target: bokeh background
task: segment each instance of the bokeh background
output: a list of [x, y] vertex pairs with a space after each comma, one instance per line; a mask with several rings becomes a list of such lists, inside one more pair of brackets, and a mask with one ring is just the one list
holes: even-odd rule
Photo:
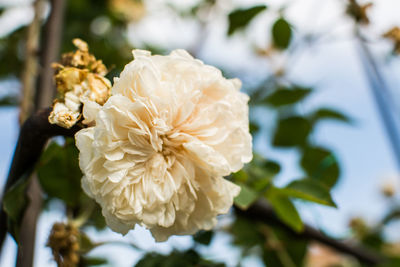
[[[194, 56], [221, 69], [226, 77], [239, 77], [243, 83], [243, 90], [252, 96], [251, 121], [258, 129], [254, 136], [254, 150], [263, 157], [280, 162], [281, 171], [274, 179], [276, 186], [283, 186], [294, 179], [304, 177], [304, 171], [298, 163], [302, 155], [298, 150], [274, 146], [273, 139], [281, 111], [256, 102], [263, 99], [278, 84], [312, 89], [312, 93], [293, 107], [299, 114], [305, 114], [322, 107], [335, 110], [344, 115], [346, 120], [325, 120], [315, 125], [310, 136], [311, 143], [321, 144], [334, 153], [340, 167], [339, 178], [331, 193], [337, 208], [295, 201], [296, 206], [305, 222], [337, 238], [350, 238], [354, 233], [349, 226], [351, 218], [362, 217], [367, 225], [375, 225], [396, 205], [394, 200], [381, 193], [383, 189], [399, 190], [400, 175], [393, 142], [400, 142], [398, 128], [400, 109], [400, 60], [394, 51], [393, 41], [381, 36], [399, 23], [400, 2], [395, 0], [375, 0], [367, 12], [370, 24], [355, 26], [355, 20], [346, 11], [349, 2], [344, 0], [270, 0], [266, 1], [238, 0], [149, 0], [145, 1], [125, 0], [66, 0], [65, 21], [61, 36], [61, 52], [73, 49], [71, 41], [75, 36], [87, 41], [92, 52], [111, 68], [110, 78], [117, 75], [132, 58], [130, 51], [135, 48], [147, 49], [163, 55], [176, 48], [186, 49]], [[23, 66], [26, 28], [35, 16], [31, 0], [1, 0], [0, 5], [0, 152], [0, 181], [4, 184], [18, 135], [19, 100], [21, 96], [21, 71]], [[89, 235], [98, 240], [123, 240], [134, 243], [144, 250], [137, 250], [117, 243], [94, 249], [92, 255], [106, 255], [110, 266], [132, 266], [147, 250], [168, 253], [175, 249], [183, 250], [194, 245], [191, 237], [172, 237], [168, 242], [157, 244], [145, 229], [138, 227], [124, 237], [107, 230], [99, 232], [88, 230]], [[232, 236], [218, 231], [210, 245], [197, 247], [204, 257], [235, 267], [241, 259], [243, 266], [264, 266], [264, 262], [257, 256], [251, 255], [243, 259], [240, 249], [231, 245]], [[365, 57], [355, 30], [358, 26], [386, 86], [388, 99], [384, 106], [392, 121], [391, 133], [396, 140], [390, 139], [371, 87], [371, 73], [365, 70]], [[35, 256], [35, 266], [54, 266], [50, 249], [45, 246], [52, 223], [65, 219], [61, 202], [53, 201], [39, 219]], [[266, 4], [267, 8], [250, 20], [246, 26], [229, 34], [230, 23], [228, 15], [234, 10], [249, 8]], [[290, 24], [291, 31], [290, 44], [282, 49], [277, 49], [270, 29], [280, 17]], [[12, 238], [8, 236], [0, 262], [0, 266], [14, 266], [16, 246]], [[392, 222], [381, 232], [385, 241], [394, 243], [400, 239], [399, 223]], [[45, 1], [43, 21], [47, 19], [52, 7]], [[222, 217], [221, 227], [230, 222], [230, 217]]]

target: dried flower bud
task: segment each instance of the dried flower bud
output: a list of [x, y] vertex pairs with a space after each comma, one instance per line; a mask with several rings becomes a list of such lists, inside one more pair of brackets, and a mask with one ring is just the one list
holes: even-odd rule
[[361, 239], [363, 237], [369, 232], [369, 228], [365, 221], [361, 218], [359, 217], [355, 217], [351, 219], [349, 223], [350, 228], [352, 229], [357, 238]]
[[394, 196], [396, 192], [394, 183], [389, 181], [386, 181], [386, 182], [382, 184], [381, 191], [384, 196], [389, 198]]
[[76, 266], [79, 262], [79, 251], [80, 247], [79, 242], [79, 230], [75, 227], [69, 224], [59, 223], [55, 223], [52, 228], [48, 241], [47, 246], [51, 248], [54, 259], [59, 267], [71, 267]]
[[393, 41], [394, 45], [394, 47], [393, 51], [398, 54], [400, 54], [400, 28], [396, 26], [391, 29], [384, 34], [383, 33], [383, 37], [384, 37]]
[[71, 111], [65, 104], [60, 102], [56, 102], [53, 107], [53, 111], [51, 113], [49, 117], [49, 122], [52, 124], [56, 124], [60, 126], [68, 129], [75, 125], [76, 123], [80, 118], [80, 113]]
[[87, 52], [89, 51], [88, 44], [82, 40], [78, 38], [76, 38], [72, 40], [73, 43], [80, 51]]
[[74, 86], [74, 85], [79, 84], [86, 78], [88, 71], [72, 67], [66, 67], [62, 69], [55, 75], [55, 80], [57, 89], [60, 93], [64, 93], [67, 91], [73, 90]]
[[87, 77], [86, 82], [85, 80], [85, 85], [87, 85], [85, 92], [89, 93], [88, 98], [89, 100], [94, 101], [101, 105], [102, 105], [106, 102], [110, 95], [111, 84], [110, 81], [102, 76], [96, 74], [92, 74], [90, 73]]
[[356, 0], [349, 0], [349, 4], [347, 7], [347, 14], [348, 14], [355, 19], [354, 20], [358, 23], [366, 25], [370, 22], [367, 14], [367, 10], [374, 4], [370, 3], [367, 3], [363, 5], [358, 4]]
[[103, 76], [107, 74], [107, 69], [101, 60], [97, 60], [94, 55], [89, 53], [89, 49], [87, 43], [80, 39], [74, 39], [73, 44], [79, 49], [75, 51], [67, 53], [62, 56], [61, 64], [65, 67], [73, 67], [81, 69], [86, 69], [91, 72], [96, 73]]
[[103, 76], [108, 72], [101, 60], [97, 60], [94, 56], [90, 54], [87, 43], [79, 39], [74, 39], [73, 43], [78, 49], [77, 51], [68, 53], [63, 55], [62, 60], [63, 65], [59, 64], [52, 64], [56, 70], [55, 81], [60, 97], [55, 103], [52, 112], [49, 117], [49, 122], [65, 128], [70, 128], [77, 123], [81, 117], [82, 103], [89, 101], [93, 101], [101, 105], [105, 103], [109, 97], [111, 88], [111, 82]]

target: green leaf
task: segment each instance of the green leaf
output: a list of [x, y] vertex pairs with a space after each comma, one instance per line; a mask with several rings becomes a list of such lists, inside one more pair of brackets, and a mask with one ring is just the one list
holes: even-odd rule
[[249, 129], [251, 134], [254, 134], [258, 132], [260, 128], [258, 124], [254, 122], [250, 122], [249, 125]]
[[246, 27], [254, 17], [266, 9], [268, 7], [265, 5], [258, 5], [247, 9], [237, 9], [231, 12], [228, 16], [229, 21], [228, 36], [232, 35], [233, 33]]
[[278, 122], [278, 125], [273, 138], [273, 145], [277, 147], [288, 147], [301, 146], [305, 144], [310, 133], [312, 129], [311, 123], [305, 118], [298, 116], [295, 116], [282, 119]]
[[96, 266], [103, 265], [107, 265], [108, 261], [107, 259], [98, 257], [81, 257], [80, 261], [79, 266], [85, 267]]
[[258, 224], [253, 221], [251, 221], [244, 217], [239, 215], [237, 215], [235, 220], [232, 225], [230, 229], [233, 237], [233, 244], [240, 246], [244, 249], [245, 254], [248, 250], [257, 245], [264, 244], [265, 240], [264, 236], [260, 233], [258, 228]]
[[246, 209], [259, 198], [259, 193], [247, 186], [242, 184], [240, 184], [241, 190], [238, 196], [235, 197], [234, 200], [235, 205], [242, 209]]
[[302, 179], [300, 180], [296, 180], [292, 182], [284, 188], [281, 189], [281, 192], [289, 197], [293, 197], [325, 205], [329, 206], [336, 207], [336, 205], [332, 199], [330, 193], [329, 188], [315, 180], [309, 179]]
[[296, 208], [287, 195], [281, 193], [279, 188], [272, 187], [266, 192], [266, 197], [274, 209], [276, 213], [279, 218], [296, 232], [301, 232], [304, 228], [301, 218]]
[[279, 164], [276, 162], [272, 160], [266, 160], [262, 165], [264, 169], [265, 169], [272, 175], [276, 175], [280, 172], [281, 168]]
[[1, 98], [0, 99], [0, 106], [17, 106], [19, 102], [18, 97], [17, 95], [7, 95]]
[[304, 259], [307, 253], [308, 249], [308, 243], [309, 241], [296, 235], [293, 233], [279, 226], [269, 225], [266, 227], [267, 233], [268, 243], [273, 244], [280, 244], [277, 246], [268, 246], [263, 245], [263, 259], [266, 266], [280, 267], [295, 266], [305, 266]]
[[280, 169], [280, 165], [276, 162], [271, 160], [267, 160], [259, 155], [255, 154], [251, 163], [247, 165], [244, 169], [247, 174], [246, 186], [247, 185], [255, 191], [259, 192], [263, 192], [268, 186], [271, 182], [274, 176], [279, 173]]
[[349, 117], [340, 112], [339, 111], [327, 108], [320, 108], [311, 115], [311, 119], [316, 122], [317, 121], [329, 119], [334, 120], [340, 121], [344, 122], [349, 123], [352, 121]]
[[307, 147], [303, 152], [301, 160], [301, 165], [302, 167], [309, 177], [315, 179], [329, 187], [334, 186], [339, 178], [340, 172], [339, 166], [336, 158], [331, 151], [320, 147]]
[[24, 213], [29, 203], [29, 199], [26, 194], [27, 187], [29, 182], [29, 178], [23, 177], [17, 181], [5, 194], [3, 200], [3, 208], [5, 212], [8, 216], [8, 230], [17, 242], [19, 238], [19, 230]]
[[202, 259], [198, 253], [194, 249], [190, 249], [186, 251], [180, 251], [174, 250], [168, 255], [163, 255], [155, 252], [151, 252], [144, 255], [144, 257], [134, 266], [139, 267], [221, 267], [225, 266], [225, 264], [212, 262], [208, 260]]
[[399, 220], [400, 218], [400, 210], [399, 208], [395, 208], [397, 209], [390, 210], [388, 214], [382, 219], [382, 224], [387, 224], [396, 220]]
[[233, 181], [237, 183], [246, 183], [248, 179], [249, 178], [247, 173], [242, 169], [237, 172], [232, 174]]
[[28, 179], [24, 180], [20, 180], [15, 184], [5, 193], [3, 201], [3, 207], [5, 212], [6, 212], [10, 219], [17, 221], [22, 217], [23, 211], [26, 207], [28, 203], [28, 199], [26, 195], [26, 191], [28, 183]]
[[[102, 230], [107, 226], [105, 220], [104, 216], [102, 214], [101, 208], [99, 204], [98, 203], [94, 203], [95, 206], [89, 218], [85, 224], [85, 226], [93, 226], [98, 230]], [[82, 202], [81, 205], [81, 207], [86, 207], [84, 202]], [[91, 199], [89, 199], [89, 201], [94, 201]]]
[[208, 245], [210, 244], [213, 237], [214, 233], [213, 231], [205, 231], [204, 230], [197, 232], [193, 237], [194, 241], [196, 241], [196, 242], [204, 245]]
[[296, 103], [302, 100], [310, 94], [311, 90], [312, 89], [306, 88], [296, 87], [292, 89], [290, 88], [279, 88], [273, 92], [273, 93], [266, 97], [266, 98], [263, 102], [269, 105], [274, 107], [278, 107], [286, 105], [291, 105]]
[[68, 139], [63, 147], [53, 141], [43, 154], [37, 168], [38, 177], [42, 187], [48, 196], [58, 198], [66, 202], [67, 205], [74, 206], [79, 205], [80, 197], [79, 197], [81, 190], [80, 182], [82, 175], [78, 162], [78, 151], [71, 139]]
[[87, 253], [98, 246], [98, 245], [93, 242], [92, 241], [89, 237], [90, 236], [86, 235], [83, 231], [82, 233], [81, 231], [79, 239], [80, 238], [79, 242], [80, 240], [80, 252], [85, 254]]
[[281, 17], [273, 24], [272, 30], [272, 34], [273, 40], [275, 47], [282, 49], [286, 49], [289, 45], [291, 40], [292, 35], [292, 31], [291, 28], [289, 24], [285, 19]]

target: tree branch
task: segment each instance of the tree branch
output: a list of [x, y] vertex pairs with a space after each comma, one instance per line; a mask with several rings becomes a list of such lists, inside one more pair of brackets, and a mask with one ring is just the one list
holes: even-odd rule
[[358, 51], [360, 56], [361, 62], [365, 72], [366, 79], [368, 80], [373, 97], [375, 101], [378, 112], [380, 115], [389, 140], [392, 144], [391, 146], [398, 169], [400, 169], [400, 147], [399, 132], [396, 126], [396, 122], [391, 110], [393, 107], [392, 96], [390, 95], [390, 91], [382, 73], [380, 71], [377, 63], [374, 58], [363, 37], [357, 24], [356, 26], [355, 35], [359, 45]]
[[319, 242], [330, 247], [335, 249], [340, 252], [353, 256], [362, 262], [366, 264], [375, 265], [384, 261], [384, 258], [372, 251], [367, 250], [364, 248], [344, 243], [344, 242], [334, 239], [326, 235], [314, 228], [306, 224], [302, 232], [298, 233], [294, 231], [279, 219], [276, 214], [271, 205], [269, 205], [265, 200], [259, 200], [253, 204], [246, 210], [242, 210], [236, 206], [235, 209], [236, 213], [240, 215], [245, 216], [246, 218], [263, 222], [267, 224], [275, 224], [285, 229], [290, 232], [294, 235], [300, 238], [311, 239]]
[[56, 62], [59, 57], [60, 46], [62, 37], [66, 0], [50, 0], [51, 6], [51, 12], [44, 28], [43, 39], [41, 47], [41, 55], [40, 62], [41, 68], [41, 73], [39, 80], [36, 97], [36, 110], [49, 106], [53, 101], [55, 93], [55, 88], [53, 79], [54, 71], [52, 67], [51, 68], [52, 63]]
[[[31, 112], [50, 105], [53, 99], [55, 93], [53, 81], [53, 77], [54, 71], [50, 65], [57, 60], [59, 53], [62, 31], [64, 14], [65, 0], [50, 0], [51, 6], [51, 11], [46, 23], [44, 30], [40, 52], [40, 74], [37, 80], [37, 73], [40, 25], [40, 19], [43, 8], [44, 0], [36, 0], [35, 5], [35, 18], [30, 27], [27, 44], [27, 51], [29, 56], [26, 63], [28, 69], [24, 76], [24, 89], [27, 95], [24, 94], [25, 105], [22, 105], [21, 118], [25, 119]], [[21, 224], [21, 228], [16, 266], [19, 267], [33, 267], [34, 245], [35, 245], [37, 220], [40, 214], [42, 207], [42, 191], [36, 175], [33, 175], [28, 185], [27, 192], [27, 196], [29, 200], [29, 204], [23, 217]], [[35, 99], [32, 99], [35, 84], [36, 88]]]
[[[36, 113], [27, 119], [21, 128], [16, 148], [14, 153], [12, 162], [2, 197], [3, 198], [6, 191], [18, 181], [23, 175], [31, 174], [27, 172], [32, 172], [36, 163], [39, 159], [42, 152], [48, 140], [55, 136], [72, 136], [81, 128], [77, 127], [74, 127], [70, 129], [65, 129], [56, 125], [50, 124], [48, 121], [48, 117], [51, 111], [51, 108], [47, 108]], [[2, 247], [7, 230], [7, 216], [2, 206], [0, 213], [0, 248]]]

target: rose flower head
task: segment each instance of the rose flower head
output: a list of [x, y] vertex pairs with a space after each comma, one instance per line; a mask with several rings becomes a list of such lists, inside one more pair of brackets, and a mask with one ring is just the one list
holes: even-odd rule
[[149, 229], [157, 241], [163, 241], [172, 235], [192, 234], [201, 229], [209, 230], [217, 223], [216, 215], [227, 213], [233, 202], [233, 198], [238, 195], [240, 188], [223, 177], [239, 170], [252, 159], [252, 141], [248, 124], [248, 96], [240, 92], [241, 82], [237, 79], [225, 79], [217, 68], [207, 65], [191, 56], [185, 50], [176, 50], [167, 56], [151, 55], [149, 51], [135, 50], [133, 61], [126, 65], [119, 78], [115, 79], [111, 92], [111, 96], [103, 106], [93, 102], [85, 103], [83, 111], [84, 120], [94, 126], [83, 129], [76, 134], [76, 144], [80, 151], [80, 166], [84, 174], [82, 185], [86, 193], [100, 204], [107, 223], [112, 230], [125, 234], [139, 224]]

